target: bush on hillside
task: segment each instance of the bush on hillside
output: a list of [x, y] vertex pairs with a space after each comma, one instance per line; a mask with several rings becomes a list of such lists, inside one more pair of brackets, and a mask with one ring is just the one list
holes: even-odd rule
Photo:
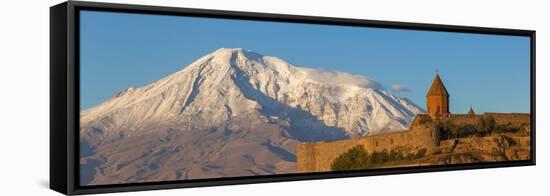
[[496, 122], [494, 118], [492, 117], [482, 116], [484, 117], [480, 118], [476, 126], [476, 128], [479, 134], [482, 135], [486, 135], [495, 130], [496, 126]]
[[368, 161], [369, 157], [367, 152], [362, 145], [358, 145], [354, 147], [353, 147], [337, 157], [331, 164], [331, 170], [334, 171], [340, 171], [351, 170], [364, 169], [368, 167]]

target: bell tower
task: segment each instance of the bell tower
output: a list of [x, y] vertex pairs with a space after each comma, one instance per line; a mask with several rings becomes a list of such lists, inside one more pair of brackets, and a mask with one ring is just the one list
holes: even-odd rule
[[446, 116], [450, 115], [449, 108], [449, 94], [446, 89], [438, 73], [436, 73], [435, 79], [434, 79], [430, 88], [426, 96], [427, 104], [427, 114], [431, 116], [434, 119], [440, 118]]

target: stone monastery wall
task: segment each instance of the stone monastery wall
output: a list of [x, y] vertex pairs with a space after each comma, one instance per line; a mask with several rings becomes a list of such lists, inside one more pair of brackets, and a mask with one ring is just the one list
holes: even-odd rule
[[368, 152], [388, 150], [403, 148], [432, 148], [439, 142], [436, 142], [438, 136], [432, 127], [425, 125], [420, 125], [417, 121], [421, 120], [418, 115], [414, 120], [410, 129], [406, 131], [393, 132], [382, 134], [329, 142], [315, 142], [299, 144], [297, 148], [297, 172], [328, 171], [330, 170], [330, 165], [334, 159], [347, 150], [358, 145], [363, 145]]
[[[423, 148], [430, 152], [439, 145], [440, 139], [440, 134], [435, 128], [430, 117], [425, 114], [418, 114], [411, 124], [410, 129], [403, 131], [382, 134], [328, 142], [320, 142], [302, 143], [297, 146], [297, 172], [309, 172], [330, 171], [330, 166], [333, 160], [346, 151], [351, 148], [358, 145], [363, 145], [370, 154], [375, 151], [379, 152], [385, 150], [389, 151], [394, 150], [400, 150], [411, 151], [418, 150]], [[461, 114], [457, 115], [453, 114], [449, 115], [446, 119], [450, 119], [457, 124], [470, 124], [475, 125], [482, 116], [489, 116], [494, 118], [497, 124], [507, 124], [516, 126], [530, 124], [530, 114], [519, 114], [513, 113], [509, 114], [499, 113], [488, 113], [480, 115], [465, 115]]]

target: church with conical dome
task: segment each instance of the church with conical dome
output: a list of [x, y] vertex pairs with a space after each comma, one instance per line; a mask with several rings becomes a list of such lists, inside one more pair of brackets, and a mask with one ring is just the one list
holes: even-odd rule
[[[426, 110], [427, 108], [426, 114], [430, 116], [433, 120], [440, 120], [444, 118], [450, 118], [452, 115], [450, 111], [450, 103], [449, 101], [450, 95], [441, 78], [439, 74], [440, 73], [436, 73], [435, 77], [426, 95]], [[476, 115], [471, 105], [467, 114], [470, 117], [475, 117]], [[461, 115], [454, 115], [457, 116], [463, 116]]]
[[437, 119], [441, 117], [447, 116], [450, 114], [449, 107], [449, 94], [440, 77], [438, 72], [432, 83], [431, 87], [430, 87], [426, 96], [427, 106], [427, 112], [432, 118]]

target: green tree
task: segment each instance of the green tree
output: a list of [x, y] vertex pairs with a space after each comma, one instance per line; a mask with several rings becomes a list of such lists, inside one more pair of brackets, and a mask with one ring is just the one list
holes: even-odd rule
[[380, 152], [373, 152], [369, 157], [369, 164], [382, 164], [388, 161], [389, 157], [388, 151], [384, 150]]
[[425, 156], [425, 155], [427, 151], [427, 149], [424, 148], [420, 149], [420, 150], [416, 152], [415, 157], [416, 159], [417, 157], [417, 159], [422, 157]]
[[485, 135], [491, 132], [495, 129], [496, 125], [496, 122], [494, 118], [492, 117], [482, 116], [484, 117], [480, 118], [476, 126], [476, 129], [481, 133], [484, 135]]
[[397, 161], [404, 160], [404, 156], [402, 152], [397, 150], [391, 150], [389, 154], [389, 158], [388, 158], [389, 160], [387, 161]]
[[334, 171], [344, 171], [349, 170], [366, 169], [368, 166], [368, 153], [364, 148], [362, 145], [358, 145], [354, 147], [353, 147], [337, 157], [331, 164], [331, 170]]

